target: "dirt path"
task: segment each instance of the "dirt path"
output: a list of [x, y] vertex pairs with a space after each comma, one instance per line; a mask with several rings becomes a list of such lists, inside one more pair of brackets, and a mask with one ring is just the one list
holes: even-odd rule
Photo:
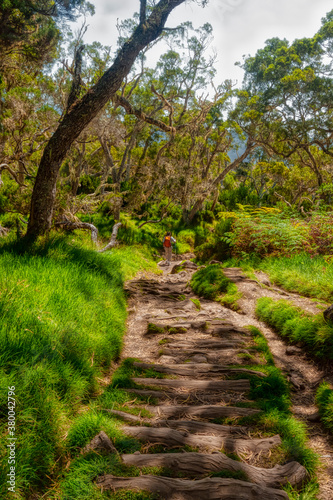
[[[294, 415], [308, 424], [311, 447], [322, 456], [325, 466], [320, 475], [321, 490], [319, 500], [333, 500], [333, 442], [318, 422], [314, 400], [315, 388], [324, 375], [300, 350], [294, 350], [292, 357], [286, 353], [286, 345], [269, 329], [255, 318], [255, 301], [261, 296], [289, 299], [311, 312], [318, 312], [316, 304], [312, 301], [272, 288], [262, 272], [257, 278], [267, 286], [245, 277], [239, 269], [226, 269], [225, 274], [236, 283], [244, 298], [240, 300], [242, 315], [228, 309], [215, 302], [200, 299], [201, 308], [190, 299], [196, 298], [188, 284], [194, 269], [187, 269], [176, 274], [170, 274], [171, 267], [164, 269], [163, 277], [144, 273], [126, 285], [130, 295], [128, 327], [122, 356], [139, 358], [136, 368], [143, 370], [152, 369], [168, 378], [156, 378], [148, 375], [133, 378], [139, 389], [129, 390], [134, 395], [148, 398], [145, 408], [151, 413], [151, 418], [142, 418], [120, 412], [113, 412], [124, 419], [123, 432], [145, 443], [141, 453], [121, 456], [125, 464], [141, 467], [161, 467], [160, 475], [121, 478], [108, 475], [99, 478], [99, 484], [105, 489], [143, 489], [154, 492], [167, 499], [267, 499], [272, 500], [287, 499], [288, 495], [280, 487], [288, 481], [295, 485], [301, 483], [305, 476], [305, 469], [296, 462], [280, 463], [277, 450], [281, 441], [279, 436], [260, 435], [254, 425], [240, 426], [236, 423], [240, 417], [254, 417], [258, 412], [249, 399], [249, 376], [266, 377], [259, 369], [265, 363], [261, 355], [253, 349], [253, 339], [246, 326], [257, 326], [266, 336], [277, 365], [284, 370], [294, 388], [292, 395]], [[254, 370], [242, 368], [250, 358]], [[166, 453], [173, 448], [179, 449], [180, 453]], [[228, 471], [229, 477], [221, 476], [221, 470]], [[232, 457], [220, 452], [221, 448], [226, 453], [233, 453]]]

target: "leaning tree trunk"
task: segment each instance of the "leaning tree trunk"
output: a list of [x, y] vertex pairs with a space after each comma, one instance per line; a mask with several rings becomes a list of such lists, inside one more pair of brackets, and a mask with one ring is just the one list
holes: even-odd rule
[[[124, 78], [129, 72], [140, 51], [159, 36], [162, 32], [166, 21], [170, 12], [186, 0], [160, 0], [153, 9], [148, 19], [142, 14], [140, 18], [140, 23], [131, 36], [124, 44], [120, 50], [112, 66], [104, 73], [100, 79], [81, 99], [77, 99], [68, 109], [55, 132], [46, 146], [40, 162], [32, 195], [30, 216], [27, 235], [34, 237], [43, 234], [51, 228], [53, 209], [55, 203], [57, 178], [60, 167], [73, 142], [90, 122], [112, 97], [119, 88]], [[141, 5], [145, 5], [145, 0], [141, 0]]]

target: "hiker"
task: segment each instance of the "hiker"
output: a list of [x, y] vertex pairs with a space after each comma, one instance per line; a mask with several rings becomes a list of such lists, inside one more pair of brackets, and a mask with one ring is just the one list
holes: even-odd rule
[[171, 236], [171, 232], [167, 232], [163, 240], [163, 245], [165, 249], [165, 254], [167, 266], [171, 264], [172, 256], [172, 243], [176, 243], [176, 239]]

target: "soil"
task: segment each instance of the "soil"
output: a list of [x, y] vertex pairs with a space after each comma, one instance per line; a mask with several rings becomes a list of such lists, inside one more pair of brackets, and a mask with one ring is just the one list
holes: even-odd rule
[[[170, 274], [175, 264], [180, 263], [175, 261], [169, 266], [160, 265], [163, 275], [142, 272], [126, 285], [130, 296], [129, 301], [127, 333], [125, 337], [122, 358], [139, 358], [141, 362], [170, 366], [202, 366], [210, 364], [221, 366], [249, 364], [260, 365], [263, 361], [257, 353], [251, 353], [251, 339], [243, 328], [249, 325], [257, 326], [265, 336], [277, 366], [283, 370], [292, 387], [292, 410], [295, 417], [306, 424], [309, 437], [309, 445], [321, 458], [322, 466], [319, 472], [320, 493], [317, 500], [333, 500], [333, 439], [321, 424], [317, 408], [314, 401], [316, 389], [322, 380], [333, 382], [332, 372], [314, 361], [298, 346], [289, 346], [277, 334], [256, 318], [255, 311], [257, 298], [265, 296], [275, 299], [286, 299], [310, 313], [317, 314], [327, 305], [272, 286], [264, 272], [256, 273], [256, 280], [246, 277], [239, 268], [228, 268], [223, 271], [236, 284], [243, 297], [238, 301], [240, 308], [238, 312], [228, 309], [218, 303], [200, 298], [200, 309], [191, 299], [197, 298], [190, 289], [189, 282], [195, 269], [187, 268], [176, 274]], [[234, 402], [247, 401], [246, 394], [214, 393], [198, 390], [194, 393], [186, 387], [186, 376], [177, 375], [173, 377], [184, 381], [184, 388], [165, 393], [166, 398], [164, 402], [159, 402], [161, 411], [168, 405], [179, 405], [180, 400], [188, 404], [199, 405], [201, 400], [205, 405], [228, 404], [234, 397]], [[273, 467], [269, 460], [259, 454], [257, 457], [242, 455], [242, 460], [254, 466]], [[213, 351], [204, 341], [220, 340], [237, 342], [234, 346], [221, 346]], [[156, 332], [147, 334], [147, 327], [152, 323], [159, 326]], [[199, 374], [196, 379], [207, 378], [206, 374]], [[226, 377], [220, 375], [214, 380], [222, 380]], [[188, 399], [183, 396], [188, 393]], [[193, 498], [185, 496], [180, 498]]]

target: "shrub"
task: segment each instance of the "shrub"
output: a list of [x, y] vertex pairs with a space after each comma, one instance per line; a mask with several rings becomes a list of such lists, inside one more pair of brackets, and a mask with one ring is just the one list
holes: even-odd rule
[[198, 295], [208, 299], [212, 299], [216, 298], [219, 294], [227, 291], [227, 287], [230, 282], [225, 276], [223, 272], [222, 267], [218, 264], [214, 264], [206, 267], [196, 272], [193, 276], [191, 281], [191, 285], [194, 292]]

